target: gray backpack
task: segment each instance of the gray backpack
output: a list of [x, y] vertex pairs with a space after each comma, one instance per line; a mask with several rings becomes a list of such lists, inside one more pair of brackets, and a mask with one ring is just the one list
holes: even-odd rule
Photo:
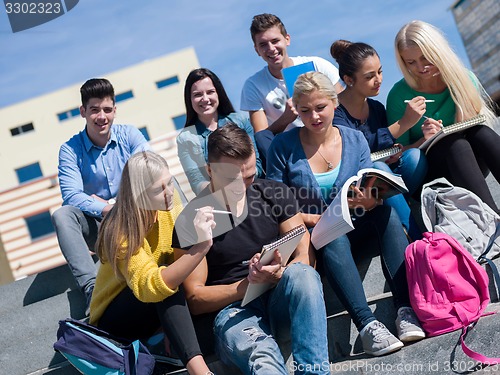
[[444, 178], [439, 178], [422, 186], [421, 203], [423, 221], [428, 231], [445, 233], [457, 239], [472, 255], [477, 260], [483, 263], [486, 259], [492, 259], [500, 255], [500, 216], [481, 200], [478, 196], [466, 189], [452, 185]]

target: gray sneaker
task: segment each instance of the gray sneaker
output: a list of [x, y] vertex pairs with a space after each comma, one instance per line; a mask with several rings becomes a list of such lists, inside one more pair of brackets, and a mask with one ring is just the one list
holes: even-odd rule
[[425, 338], [425, 333], [422, 328], [418, 319], [414, 311], [411, 307], [402, 307], [398, 309], [396, 323], [397, 330], [399, 339], [403, 342], [417, 341]]
[[381, 356], [399, 350], [404, 344], [394, 336], [385, 326], [385, 325], [377, 320], [375, 320], [367, 325], [361, 330], [360, 334], [364, 351], [368, 354], [375, 356]]

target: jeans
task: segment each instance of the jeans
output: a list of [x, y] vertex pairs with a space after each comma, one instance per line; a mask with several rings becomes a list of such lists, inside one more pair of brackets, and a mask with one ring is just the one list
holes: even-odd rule
[[[384, 204], [392, 207], [397, 213], [400, 219], [402, 224], [406, 229], [408, 233], [412, 240], [417, 240], [422, 238], [422, 233], [418, 225], [412, 215], [411, 210], [403, 194], [398, 194], [384, 200]], [[394, 173], [389, 166], [383, 162], [374, 162], [373, 166], [377, 169], [391, 173]]]
[[398, 215], [390, 206], [383, 205], [354, 219], [355, 229], [347, 234], [339, 237], [321, 249], [323, 269], [329, 283], [342, 303], [349, 313], [354, 323], [359, 331], [370, 322], [376, 319], [368, 305], [360, 276], [353, 257], [353, 252], [361, 255], [367, 252], [367, 248], [377, 246], [381, 256], [382, 271], [393, 295], [396, 308], [404, 306], [410, 306], [404, 259], [404, 254], [408, 241], [403, 231]]
[[76, 207], [70, 206], [63, 206], [53, 213], [52, 220], [57, 236], [61, 251], [67, 262], [73, 276], [78, 286], [86, 296], [94, 287], [97, 272], [97, 268], [89, 251], [93, 250], [97, 237], [100, 222], [97, 218], [86, 215]]
[[394, 173], [401, 175], [409, 191], [408, 195], [412, 195], [422, 186], [428, 170], [428, 163], [424, 152], [417, 148], [411, 148], [404, 151], [398, 163], [395, 163], [390, 166]]
[[287, 267], [276, 287], [243, 307], [237, 302], [230, 305], [219, 312], [214, 323], [216, 349], [222, 362], [235, 365], [245, 374], [288, 374], [283, 356], [278, 343], [283, 345], [290, 341], [293, 357], [293, 369], [296, 374], [329, 374], [327, 328], [326, 313], [320, 277], [312, 267], [298, 262]]

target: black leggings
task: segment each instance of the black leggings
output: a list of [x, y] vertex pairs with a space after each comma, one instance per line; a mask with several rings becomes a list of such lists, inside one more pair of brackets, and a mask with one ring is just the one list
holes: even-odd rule
[[477, 195], [488, 205], [497, 212], [499, 211], [486, 182], [483, 172], [490, 171], [498, 182], [500, 182], [500, 136], [490, 127], [481, 125], [469, 128], [462, 132], [448, 135], [432, 146], [427, 155], [429, 169], [427, 177], [428, 181], [441, 177], [445, 177], [454, 185], [468, 189]]
[[185, 298], [184, 292], [182, 288], [175, 294], [158, 303], [145, 303], [140, 301], [135, 297], [130, 288], [126, 287], [109, 305], [100, 319], [98, 325], [102, 329], [116, 336], [131, 339], [145, 339], [153, 335], [161, 327], [184, 365], [193, 357], [201, 353]]

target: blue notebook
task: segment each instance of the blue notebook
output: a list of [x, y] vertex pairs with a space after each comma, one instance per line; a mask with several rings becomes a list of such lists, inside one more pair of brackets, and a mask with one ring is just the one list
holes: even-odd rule
[[293, 97], [293, 90], [294, 84], [297, 79], [299, 75], [311, 71], [316, 71], [315, 64], [311, 61], [301, 64], [295, 65], [282, 69], [282, 73], [288, 93], [288, 97]]

